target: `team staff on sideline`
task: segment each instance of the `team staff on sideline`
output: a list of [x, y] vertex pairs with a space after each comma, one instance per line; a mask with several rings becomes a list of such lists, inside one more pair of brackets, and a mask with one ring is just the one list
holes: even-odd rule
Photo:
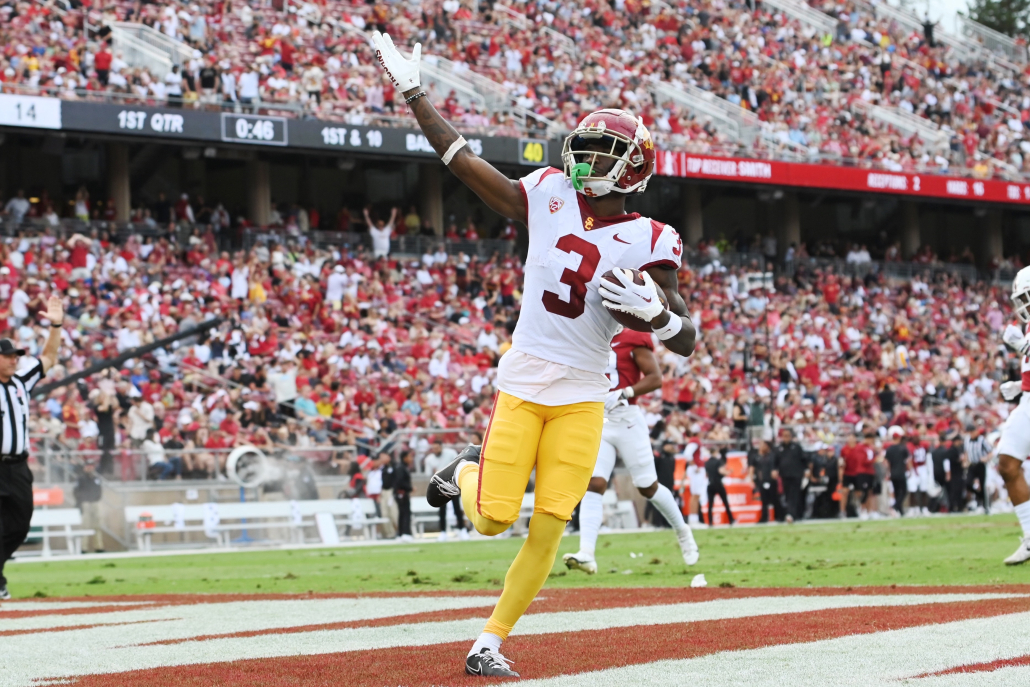
[[47, 312], [41, 313], [50, 323], [50, 333], [39, 360], [25, 371], [18, 373], [19, 359], [26, 353], [9, 339], [0, 339], [0, 600], [10, 598], [3, 572], [4, 565], [24, 541], [28, 534], [33, 510], [32, 474], [27, 464], [29, 445], [28, 422], [30, 393], [35, 386], [57, 362], [64, 312], [61, 297], [54, 295], [49, 298]]

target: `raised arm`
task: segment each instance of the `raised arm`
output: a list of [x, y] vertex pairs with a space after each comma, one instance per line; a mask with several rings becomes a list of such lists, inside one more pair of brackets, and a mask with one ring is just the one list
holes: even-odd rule
[[63, 303], [61, 297], [55, 294], [48, 299], [48, 309], [43, 314], [50, 322], [50, 327], [48, 337], [42, 352], [39, 357], [43, 367], [44, 376], [57, 363], [61, 339], [61, 329], [63, 324], [64, 314]]
[[419, 67], [421, 44], [415, 44], [411, 58], [404, 58], [394, 45], [390, 36], [377, 31], [372, 34], [379, 62], [411, 108], [425, 137], [450, 170], [493, 210], [503, 216], [526, 225], [527, 209], [519, 182], [509, 179], [490, 164], [474, 154], [464, 142], [464, 138], [439, 114], [420, 86]]

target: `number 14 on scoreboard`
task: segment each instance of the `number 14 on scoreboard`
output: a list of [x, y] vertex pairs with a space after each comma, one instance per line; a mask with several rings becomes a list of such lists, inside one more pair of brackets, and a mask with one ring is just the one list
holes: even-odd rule
[[62, 129], [61, 100], [54, 98], [5, 94], [0, 94], [0, 125], [6, 126], [57, 129]]

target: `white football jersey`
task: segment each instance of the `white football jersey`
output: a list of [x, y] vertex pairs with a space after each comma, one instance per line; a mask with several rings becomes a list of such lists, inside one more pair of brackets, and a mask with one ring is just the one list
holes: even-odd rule
[[557, 168], [543, 168], [523, 177], [520, 182], [527, 201], [529, 244], [525, 272], [521, 313], [513, 335], [512, 348], [544, 360], [591, 372], [604, 373], [609, 363], [611, 341], [620, 326], [603, 305], [598, 290], [602, 274], [617, 267], [643, 270], [657, 265], [678, 269], [681, 263], [682, 241], [673, 228], [635, 213], [605, 218], [595, 217], [584, 199]]

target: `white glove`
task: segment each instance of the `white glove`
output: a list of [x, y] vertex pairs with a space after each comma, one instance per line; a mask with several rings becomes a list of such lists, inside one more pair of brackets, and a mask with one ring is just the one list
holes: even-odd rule
[[654, 282], [647, 272], [641, 272], [645, 284], [639, 285], [634, 283], [630, 272], [618, 268], [612, 271], [621, 284], [615, 284], [602, 278], [598, 293], [603, 297], [603, 305], [609, 309], [624, 312], [632, 315], [647, 322], [651, 321], [665, 310], [659, 299]]
[[1022, 392], [1022, 381], [1008, 381], [1000, 385], [1000, 389], [1003, 399], [1010, 402], [1014, 401]]
[[604, 409], [606, 411], [610, 411], [621, 405], [626, 405], [622, 391], [623, 390], [616, 390], [608, 393], [605, 400]]
[[1017, 327], [1009, 324], [1004, 331], [1002, 338], [1005, 343], [1021, 355], [1025, 356], [1030, 354], [1030, 337], [1025, 336], [1022, 330]]
[[405, 58], [395, 46], [389, 34], [382, 34], [375, 30], [372, 35], [372, 40], [375, 47], [377, 58], [387, 74], [401, 93], [420, 87], [419, 66], [421, 51], [421, 43], [416, 43], [413, 49], [411, 58]]

